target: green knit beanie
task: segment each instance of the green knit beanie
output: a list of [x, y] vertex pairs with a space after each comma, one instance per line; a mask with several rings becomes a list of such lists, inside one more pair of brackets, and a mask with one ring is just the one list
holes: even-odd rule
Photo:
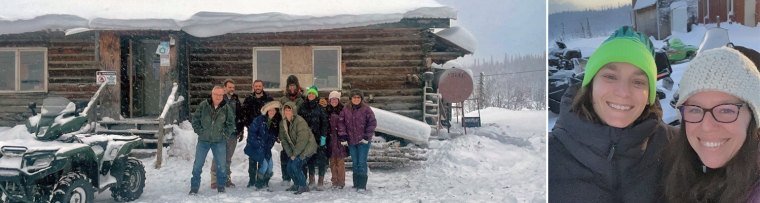
[[588, 86], [598, 71], [605, 65], [609, 63], [616, 62], [629, 63], [642, 70], [647, 75], [649, 82], [649, 91], [648, 104], [651, 105], [655, 102], [656, 88], [656, 81], [657, 69], [654, 57], [654, 52], [653, 45], [646, 35], [634, 31], [628, 26], [624, 26], [616, 31], [596, 49], [589, 59], [585, 68], [585, 75], [582, 83], [582, 87]]
[[311, 94], [315, 94], [313, 95], [318, 96], [318, 90], [316, 86], [313, 85], [309, 87], [306, 91], [306, 95]]

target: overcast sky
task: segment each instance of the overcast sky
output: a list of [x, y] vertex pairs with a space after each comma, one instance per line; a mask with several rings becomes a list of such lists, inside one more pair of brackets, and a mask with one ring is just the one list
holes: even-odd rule
[[505, 53], [514, 54], [540, 54], [545, 52], [546, 32], [546, 2], [542, 0], [481, 0], [475, 1], [453, 0], [438, 0], [439, 3], [455, 8], [458, 12], [458, 19], [456, 23], [468, 29], [474, 36], [478, 42], [474, 57], [481, 58], [489, 58], [492, 56], [496, 59], [501, 60]]
[[591, 9], [609, 7], [616, 7], [621, 5], [630, 4], [632, 3], [632, 0], [549, 0], [549, 13], [554, 13], [564, 11], [573, 11]]

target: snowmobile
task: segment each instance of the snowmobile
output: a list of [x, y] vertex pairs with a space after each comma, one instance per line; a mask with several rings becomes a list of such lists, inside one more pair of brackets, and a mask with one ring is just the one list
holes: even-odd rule
[[[143, 164], [137, 159], [129, 156], [130, 151], [135, 147], [142, 144], [141, 138], [133, 136], [89, 134], [92, 125], [87, 123], [87, 116], [80, 106], [62, 97], [50, 97], [43, 100], [43, 105], [40, 113], [35, 113], [36, 104], [32, 102], [29, 106], [33, 116], [25, 122], [28, 131], [34, 137], [0, 141], [0, 202], [94, 202], [94, 191], [101, 192], [110, 189], [112, 197], [117, 201], [131, 201], [141, 197], [145, 183], [145, 172]], [[6, 137], [11, 135], [0, 135]]]
[[[697, 51], [697, 55], [707, 50], [713, 49], [726, 46], [733, 47], [733, 43], [731, 41], [729, 37], [728, 30], [724, 28], [716, 27], [707, 30], [704, 35], [699, 47]], [[665, 115], [663, 120], [670, 125], [675, 126], [680, 125], [680, 116], [677, 115], [673, 116], [669, 116]], [[679, 98], [679, 96], [676, 89], [672, 96], [669, 103], [670, 108], [677, 109], [676, 104]]]
[[573, 60], [578, 60], [582, 58], [582, 52], [578, 49], [567, 49], [567, 45], [560, 41], [556, 41], [557, 48], [551, 48], [549, 52], [548, 60], [548, 64], [552, 69], [561, 70], [570, 70], [574, 69], [577, 63]]

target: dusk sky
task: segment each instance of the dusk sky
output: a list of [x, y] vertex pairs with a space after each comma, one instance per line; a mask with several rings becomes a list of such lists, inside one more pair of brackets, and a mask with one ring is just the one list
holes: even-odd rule
[[601, 8], [608, 7], [615, 7], [627, 4], [631, 4], [632, 0], [549, 0], [549, 14], [564, 11], [575, 11], [580, 10]]
[[502, 59], [505, 53], [512, 54], [539, 54], [545, 52], [546, 24], [546, 1], [522, 0], [491, 0], [473, 1], [451, 0], [438, 0], [439, 3], [455, 8], [458, 12], [458, 19], [456, 23], [468, 29], [475, 37], [477, 41], [477, 49], [472, 57], [481, 58], [489, 58], [492, 56], [496, 59]]

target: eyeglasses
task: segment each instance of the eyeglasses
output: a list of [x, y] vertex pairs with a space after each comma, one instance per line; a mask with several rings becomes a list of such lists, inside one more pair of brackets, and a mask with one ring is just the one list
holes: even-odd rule
[[717, 122], [724, 123], [732, 123], [738, 119], [739, 111], [744, 104], [743, 103], [739, 104], [720, 104], [711, 108], [707, 109], [696, 105], [684, 105], [677, 108], [681, 111], [682, 118], [685, 122], [694, 123], [698, 123], [703, 121], [706, 112], [710, 112], [713, 117]]

